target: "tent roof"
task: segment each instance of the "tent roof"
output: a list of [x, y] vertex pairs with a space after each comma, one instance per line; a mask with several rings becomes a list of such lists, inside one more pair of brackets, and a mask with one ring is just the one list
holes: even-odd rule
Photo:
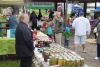
[[[87, 4], [87, 6], [91, 8], [95, 7], [95, 3], [91, 3]], [[97, 7], [100, 7], [100, 3], [97, 3]]]
[[[30, 1], [37, 2], [66, 2], [66, 0], [32, 0]], [[96, 2], [94, 1], [99, 2], [100, 2], [100, 0], [69, 0], [67, 1], [72, 1], [85, 2]]]
[[24, 5], [24, 0], [0, 0], [0, 5]]

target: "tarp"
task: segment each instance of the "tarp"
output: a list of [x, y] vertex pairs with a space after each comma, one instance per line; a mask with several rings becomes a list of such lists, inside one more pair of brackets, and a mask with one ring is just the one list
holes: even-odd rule
[[96, 11], [100, 11], [100, 7], [96, 7]]
[[75, 13], [77, 17], [80, 13], [84, 13], [83, 7], [77, 4], [76, 4], [72, 6], [72, 13]]
[[[31, 0], [29, 1], [38, 2], [66, 2], [66, 0]], [[100, 0], [69, 0], [67, 1], [71, 1], [84, 2], [94, 2], [97, 1], [95, 2], [100, 2]]]

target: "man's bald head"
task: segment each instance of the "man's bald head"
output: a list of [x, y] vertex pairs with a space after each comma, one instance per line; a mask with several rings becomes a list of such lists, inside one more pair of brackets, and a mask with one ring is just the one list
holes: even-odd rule
[[27, 24], [29, 23], [29, 15], [27, 14], [22, 14], [20, 17], [20, 21]]

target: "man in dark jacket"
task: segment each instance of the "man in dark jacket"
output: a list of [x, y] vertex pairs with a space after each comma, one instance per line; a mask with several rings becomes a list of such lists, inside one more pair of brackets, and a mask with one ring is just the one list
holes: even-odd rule
[[20, 60], [21, 60], [20, 67], [31, 67], [32, 61], [32, 57], [34, 53], [34, 51], [33, 53], [34, 49], [32, 37], [32, 33], [28, 26], [29, 21], [29, 17], [28, 14], [23, 14], [20, 18], [20, 22], [17, 28], [16, 29], [16, 37], [15, 35], [16, 39], [16, 44], [15, 45], [16, 49], [16, 53]]

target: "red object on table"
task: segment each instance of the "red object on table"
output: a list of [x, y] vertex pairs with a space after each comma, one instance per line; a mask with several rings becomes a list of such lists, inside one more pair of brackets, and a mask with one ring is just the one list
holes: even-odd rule
[[35, 28], [32, 34], [33, 34], [33, 40], [34, 40], [38, 39], [36, 38], [37, 34], [37, 30]]

